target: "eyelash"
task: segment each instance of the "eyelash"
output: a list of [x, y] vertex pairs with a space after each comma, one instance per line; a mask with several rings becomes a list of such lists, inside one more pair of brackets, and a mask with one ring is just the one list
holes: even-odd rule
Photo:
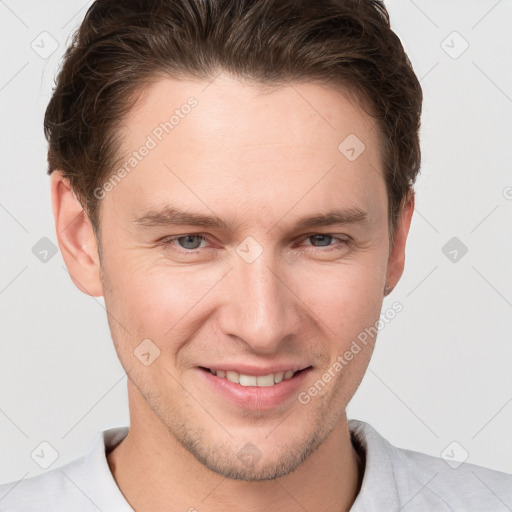
[[[170, 247], [171, 249], [183, 254], [193, 254], [198, 252], [201, 248], [189, 250], [182, 248], [175, 248], [174, 243], [179, 239], [189, 237], [195, 237], [205, 241], [207, 241], [206, 237], [200, 234], [190, 233], [192, 234], [186, 234], [165, 238], [159, 241], [159, 245], [166, 247]], [[321, 249], [325, 252], [339, 248], [343, 248], [349, 245], [350, 240], [337, 237], [328, 233], [315, 233], [304, 236], [302, 240], [306, 240], [312, 237], [319, 235], [329, 236], [334, 240], [341, 242], [341, 246], [333, 245], [315, 247], [309, 243], [310, 247]]]

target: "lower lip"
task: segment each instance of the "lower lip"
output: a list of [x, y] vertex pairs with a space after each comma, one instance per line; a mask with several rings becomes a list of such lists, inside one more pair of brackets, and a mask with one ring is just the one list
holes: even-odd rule
[[224, 397], [239, 408], [250, 409], [267, 410], [281, 405], [292, 397], [297, 395], [305, 380], [311, 368], [307, 368], [289, 379], [269, 387], [246, 386], [231, 382], [224, 378], [218, 377], [206, 370], [198, 369], [199, 374], [206, 380], [207, 384], [213, 388], [216, 394]]

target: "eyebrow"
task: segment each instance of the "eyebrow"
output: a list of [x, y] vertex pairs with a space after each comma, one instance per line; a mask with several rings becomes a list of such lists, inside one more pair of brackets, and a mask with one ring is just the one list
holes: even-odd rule
[[[158, 211], [150, 211], [139, 217], [134, 220], [135, 223], [145, 227], [174, 226], [193, 226], [230, 231], [233, 230], [231, 223], [214, 215], [210, 216], [187, 211], [176, 207], [167, 206]], [[368, 214], [363, 210], [357, 207], [350, 207], [348, 208], [336, 208], [323, 213], [301, 217], [296, 222], [294, 228], [296, 230], [325, 226], [364, 223], [368, 222]]]

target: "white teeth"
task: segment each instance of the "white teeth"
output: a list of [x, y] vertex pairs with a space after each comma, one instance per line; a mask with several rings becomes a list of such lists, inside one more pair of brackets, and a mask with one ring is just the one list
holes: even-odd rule
[[231, 382], [235, 383], [239, 383], [240, 375], [238, 372], [232, 371], [226, 371], [226, 379]]
[[243, 386], [269, 387], [282, 382], [283, 381], [292, 378], [296, 372], [291, 370], [286, 372], [279, 372], [262, 376], [253, 376], [241, 374], [235, 371], [216, 370], [211, 372], [218, 377], [227, 379], [228, 381], [239, 384]]
[[241, 374], [240, 373], [239, 383], [240, 385], [245, 386], [256, 386], [257, 384], [257, 377], [255, 376], [249, 376]]
[[274, 381], [276, 384], [281, 382], [283, 380], [284, 376], [284, 372], [281, 372], [274, 374]]
[[273, 373], [265, 376], [258, 376], [256, 380], [257, 380], [256, 385], [260, 387], [264, 387], [273, 386], [274, 384], [274, 377]]

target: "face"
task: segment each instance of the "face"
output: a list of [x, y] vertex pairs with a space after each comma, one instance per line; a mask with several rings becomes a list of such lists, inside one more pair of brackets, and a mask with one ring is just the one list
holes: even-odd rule
[[[124, 121], [124, 161], [135, 158], [118, 181], [106, 185], [101, 193], [102, 285], [116, 352], [140, 401], [147, 404], [145, 422], [159, 422], [206, 467], [229, 478], [257, 480], [279, 477], [293, 471], [325, 440], [341, 419], [368, 365], [373, 347], [371, 339], [350, 361], [336, 364], [360, 333], [378, 322], [387, 275], [389, 250], [386, 190], [374, 121], [361, 111], [348, 97], [332, 89], [307, 83], [264, 90], [222, 75], [211, 83], [162, 79], [152, 85]], [[366, 146], [363, 153], [355, 142], [354, 135]]]

